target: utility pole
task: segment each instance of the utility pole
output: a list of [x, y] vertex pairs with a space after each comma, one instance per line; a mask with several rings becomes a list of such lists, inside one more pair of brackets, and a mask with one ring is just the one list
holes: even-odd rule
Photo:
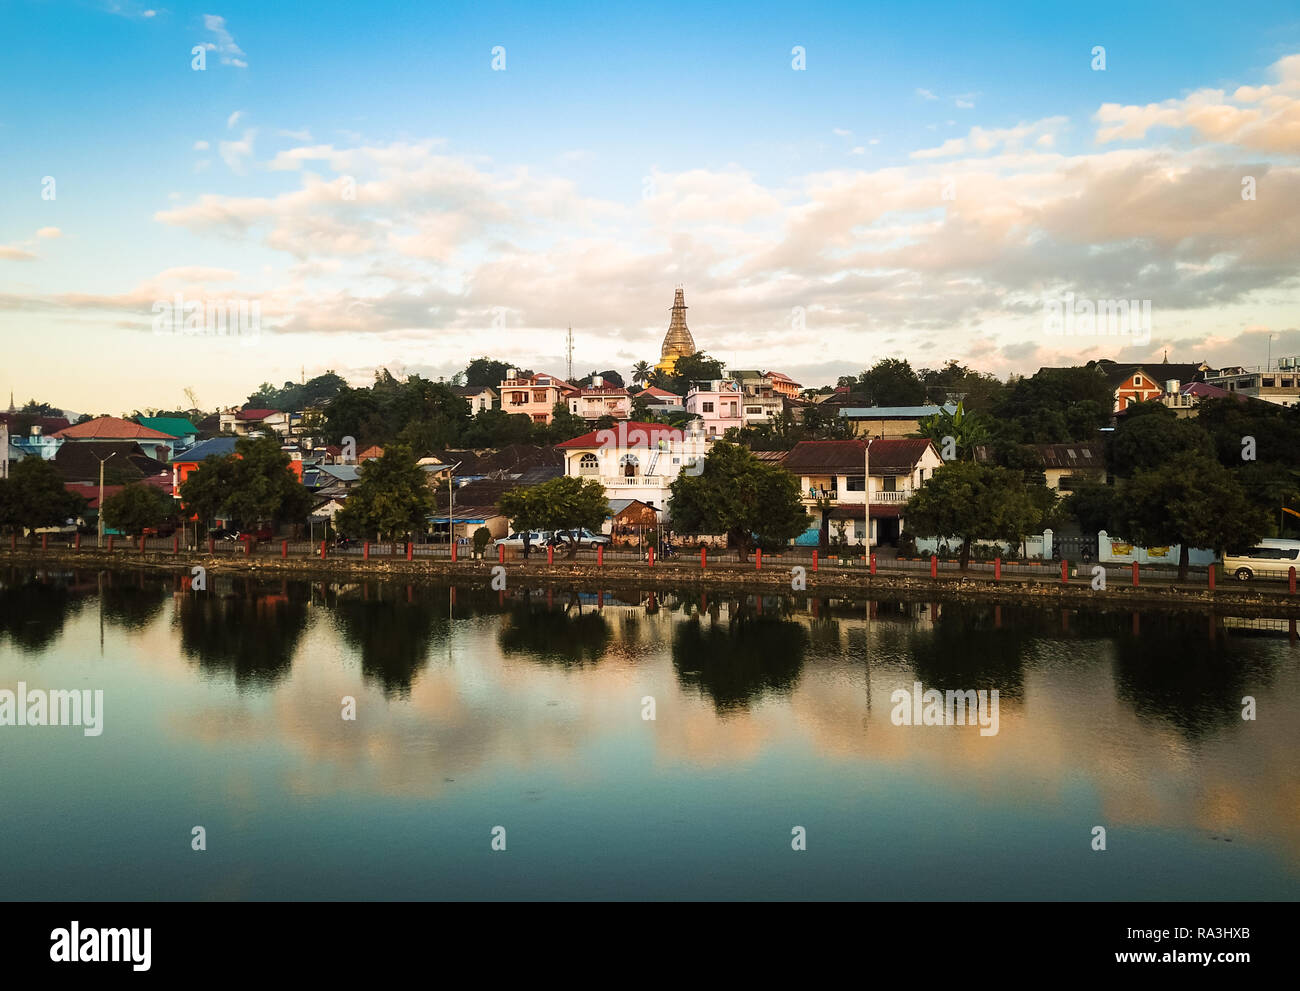
[[864, 544], [866, 555], [870, 554], [871, 529], [870, 524], [870, 498], [869, 447], [872, 439], [869, 432], [865, 440], [864, 453], [864, 515], [865, 535]]
[[97, 549], [102, 546], [104, 531], [103, 511], [104, 495], [104, 466], [107, 460], [111, 459], [118, 452], [112, 452], [105, 458], [101, 459], [97, 458], [100, 464], [98, 508], [97, 517]]
[[449, 501], [448, 516], [449, 538], [449, 555], [452, 542], [454, 539], [454, 523], [453, 519], [454, 505], [454, 499], [453, 478], [454, 472], [464, 462], [458, 462], [450, 468], [448, 475], [448, 483]]
[[567, 364], [566, 381], [572, 382], [573, 376], [573, 340], [572, 329], [570, 325], [567, 332]]

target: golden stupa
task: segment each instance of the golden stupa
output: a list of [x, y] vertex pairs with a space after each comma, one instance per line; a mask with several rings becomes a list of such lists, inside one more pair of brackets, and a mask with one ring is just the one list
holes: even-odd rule
[[672, 307], [670, 323], [661, 348], [661, 361], [654, 367], [666, 374], [672, 374], [678, 359], [696, 353], [696, 347], [686, 322], [686, 308], [683, 288], [679, 286], [675, 291], [674, 303]]

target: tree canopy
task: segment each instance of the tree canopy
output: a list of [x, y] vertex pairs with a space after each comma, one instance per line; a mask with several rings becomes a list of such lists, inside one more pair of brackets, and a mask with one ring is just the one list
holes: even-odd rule
[[737, 547], [742, 561], [746, 559], [754, 537], [780, 542], [787, 541], [806, 531], [811, 521], [802, 504], [798, 479], [782, 469], [759, 461], [746, 449], [725, 441], [714, 442], [698, 476], [683, 472], [672, 484], [672, 523], [675, 530], [688, 533], [726, 533], [729, 545]]
[[972, 543], [978, 539], [1004, 540], [1017, 543], [1040, 524], [1041, 513], [1034, 503], [1020, 473], [1010, 469], [955, 460], [936, 470], [931, 480], [913, 495], [907, 506], [908, 528], [921, 535], [961, 540], [959, 560], [962, 570], [966, 570]]
[[37, 457], [29, 457], [10, 463], [9, 478], [0, 479], [0, 529], [11, 531], [65, 525], [69, 519], [75, 519], [85, 511], [86, 499], [67, 489], [61, 476], [53, 464]]
[[[521, 530], [541, 529], [556, 531], [568, 531], [583, 528], [598, 532], [611, 512], [604, 488], [600, 481], [572, 476], [562, 476], [540, 484], [507, 490], [499, 499], [498, 508], [511, 522], [512, 529]], [[577, 542], [568, 534], [570, 557], [576, 556]]]
[[302, 520], [310, 510], [311, 498], [290, 468], [290, 459], [280, 448], [280, 442], [274, 437], [240, 438], [233, 453], [224, 457], [207, 459], [180, 485], [179, 493], [186, 510], [207, 521], [219, 518], [230, 520], [242, 529], [251, 529], [264, 521], [281, 522]]
[[399, 443], [385, 449], [383, 456], [363, 462], [359, 468], [357, 484], [352, 488], [342, 509], [337, 513], [334, 521], [337, 529], [346, 535], [361, 537], [372, 534], [393, 539], [409, 533], [424, 530], [436, 504], [428, 474], [420, 467], [410, 448]]

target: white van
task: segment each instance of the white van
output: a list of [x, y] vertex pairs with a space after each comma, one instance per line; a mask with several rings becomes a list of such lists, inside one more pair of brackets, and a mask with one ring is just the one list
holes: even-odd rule
[[1289, 578], [1289, 569], [1294, 566], [1300, 571], [1300, 540], [1273, 538], [1263, 538], [1254, 546], [1236, 553], [1224, 553], [1223, 566], [1226, 574], [1234, 574], [1241, 582], [1255, 578], [1283, 580]]

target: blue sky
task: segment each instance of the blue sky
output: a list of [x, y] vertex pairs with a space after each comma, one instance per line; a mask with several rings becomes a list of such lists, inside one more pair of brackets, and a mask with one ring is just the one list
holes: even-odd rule
[[[237, 403], [258, 385], [334, 368], [360, 383], [378, 367], [449, 375], [480, 352], [561, 373], [564, 327], [574, 325], [577, 373], [656, 359], [675, 283], [684, 283], [697, 344], [736, 366], [775, 368], [814, 386], [893, 354], [932, 367], [952, 357], [1001, 375], [1098, 355], [1257, 364], [1272, 333], [1274, 355], [1300, 353], [1294, 261], [1300, 254], [1300, 8], [1278, 2], [1235, 13], [1210, 4], [675, 5], [615, 10], [575, 4], [222, 4], [210, 6], [11, 0], [0, 13], [7, 42], [0, 121], [0, 317], [8, 343], [40, 339], [43, 353], [8, 369], [1, 386], [75, 409], [114, 411], [180, 404], [189, 385], [207, 407]], [[1053, 338], [1043, 333], [1042, 297], [1069, 291], [1083, 298], [1151, 298], [1156, 318], [1149, 342]], [[179, 291], [188, 299], [258, 300], [265, 318], [254, 340], [153, 334], [152, 304]], [[207, 44], [205, 71], [191, 70], [191, 47]], [[1258, 182], [1258, 200], [1241, 200], [1242, 177]], [[1105, 46], [1106, 70], [1091, 69], [1093, 46]], [[505, 47], [505, 71], [492, 71], [493, 46]], [[804, 47], [806, 69], [792, 69], [792, 48]], [[55, 177], [56, 198], [41, 198], [44, 176]]]

